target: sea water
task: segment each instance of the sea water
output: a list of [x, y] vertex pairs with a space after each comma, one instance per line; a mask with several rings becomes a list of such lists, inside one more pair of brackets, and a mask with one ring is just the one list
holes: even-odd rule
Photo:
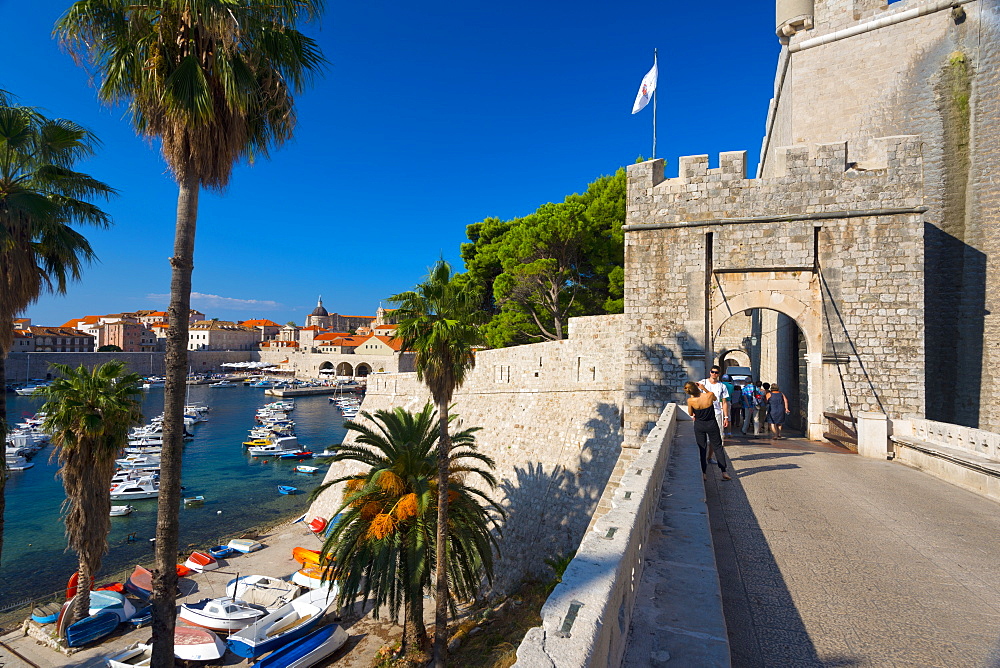
[[[320, 484], [328, 467], [314, 460], [305, 461], [250, 457], [242, 445], [254, 423], [255, 410], [276, 398], [264, 394], [261, 388], [242, 387], [214, 388], [202, 385], [190, 387], [189, 403], [209, 405], [208, 420], [188, 429], [196, 436], [184, 446], [182, 475], [183, 497], [204, 495], [204, 505], [180, 508], [180, 549], [208, 548], [252, 527], [305, 513], [308, 493]], [[75, 553], [67, 550], [60, 508], [65, 497], [61, 481], [55, 476], [59, 464], [52, 456], [54, 447], [49, 445], [33, 457], [34, 467], [20, 472], [10, 472], [7, 482], [2, 562], [0, 566], [0, 608], [27, 597], [38, 597], [61, 589], [78, 564]], [[157, 499], [111, 502], [131, 505], [137, 510], [125, 517], [112, 517], [108, 551], [103, 560], [101, 574], [113, 573], [152, 557]], [[296, 397], [292, 414], [301, 448], [318, 452], [341, 443], [345, 434], [341, 413], [324, 395]], [[8, 421], [13, 424], [41, 409], [42, 399], [7, 394]], [[142, 408], [146, 420], [163, 412], [163, 387], [146, 390]], [[320, 466], [320, 472], [310, 476], [292, 471], [299, 463]], [[293, 485], [301, 491], [297, 495], [279, 495], [278, 485]]]

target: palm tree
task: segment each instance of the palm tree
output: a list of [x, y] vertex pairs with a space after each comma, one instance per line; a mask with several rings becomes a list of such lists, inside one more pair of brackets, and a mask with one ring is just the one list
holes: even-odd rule
[[172, 272], [167, 346], [161, 493], [159, 497], [153, 601], [154, 666], [172, 665], [176, 578], [174, 560], [178, 545], [178, 513], [180, 501], [180, 474], [191, 283], [199, 189], [225, 190], [236, 162], [265, 156], [292, 136], [295, 120], [293, 94], [301, 91], [325, 62], [317, 43], [294, 28], [298, 21], [319, 18], [324, 0], [148, 0], [139, 4], [131, 0], [82, 0], [74, 3], [56, 25], [56, 34], [78, 62], [88, 61], [97, 72], [99, 98], [109, 105], [126, 104], [138, 135], [159, 140], [163, 155], [179, 187]]
[[64, 519], [68, 545], [78, 554], [79, 591], [70, 620], [83, 618], [89, 615], [91, 578], [99, 571], [103, 555], [107, 550], [107, 538], [110, 528], [110, 482], [116, 466], [115, 459], [127, 442], [129, 429], [142, 421], [140, 375], [126, 372], [125, 362], [112, 360], [90, 371], [82, 365], [75, 369], [63, 364], [52, 364], [50, 368], [62, 375], [38, 392], [48, 400], [42, 410], [47, 414], [44, 425], [57, 449], [61, 477], [65, 488]]
[[430, 271], [426, 281], [416, 286], [414, 290], [389, 297], [390, 301], [399, 304], [399, 309], [393, 314], [398, 323], [397, 336], [401, 338], [403, 349], [415, 351], [418, 378], [426, 384], [436, 405], [440, 420], [439, 448], [442, 454], [438, 461], [438, 500], [435, 614], [434, 665], [446, 666], [447, 656], [448, 575], [449, 571], [446, 532], [449, 525], [449, 503], [448, 492], [450, 439], [448, 430], [449, 408], [454, 392], [464, 381], [466, 373], [475, 366], [474, 346], [481, 344], [483, 338], [477, 325], [481, 318], [479, 294], [470, 286], [461, 284], [454, 279], [450, 265], [440, 259]]
[[[89, 242], [71, 225], [85, 224], [107, 227], [111, 224], [110, 216], [92, 202], [96, 199], [106, 199], [116, 193], [111, 187], [72, 168], [77, 161], [92, 155], [99, 142], [91, 132], [67, 120], [47, 118], [35, 109], [14, 104], [8, 95], [0, 90], [0, 379], [5, 378], [5, 364], [14, 336], [13, 319], [46, 291], [65, 293], [69, 281], [79, 279], [83, 266], [95, 257]], [[0, 458], [0, 550], [2, 554], [5, 462]], [[4, 440], [7, 425], [5, 404], [0, 400], [0, 443]]]
[[[391, 615], [397, 619], [401, 605], [404, 611], [403, 653], [424, 653], [429, 642], [423, 620], [423, 594], [431, 588], [431, 573], [436, 563], [436, 510], [438, 494], [439, 428], [433, 406], [429, 403], [417, 414], [399, 408], [360, 414], [370, 423], [346, 422], [344, 427], [359, 434], [354, 443], [342, 445], [332, 460], [362, 463], [368, 470], [333, 480], [315, 491], [315, 496], [333, 484], [346, 483], [339, 517], [322, 550], [327, 564], [323, 578], [339, 582], [339, 606], [352, 604], [360, 595], [364, 600], [373, 599], [376, 619], [382, 606], [388, 606]], [[447, 532], [450, 553], [449, 574], [455, 594], [463, 598], [474, 598], [484, 576], [492, 582], [495, 518], [503, 515], [502, 509], [477, 488], [466, 485], [469, 475], [477, 477], [481, 487], [494, 489], [493, 460], [476, 450], [474, 433], [479, 428], [470, 428], [453, 435], [447, 487], [452, 519]]]

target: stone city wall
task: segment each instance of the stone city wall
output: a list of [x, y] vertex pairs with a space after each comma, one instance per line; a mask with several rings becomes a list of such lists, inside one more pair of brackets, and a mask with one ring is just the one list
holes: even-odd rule
[[902, 417], [922, 413], [923, 353], [922, 157], [919, 137], [884, 137], [862, 154], [848, 148], [845, 142], [784, 148], [775, 155], [780, 169], [770, 178], [745, 179], [745, 152], [722, 153], [719, 168], [708, 169], [708, 156], [681, 157], [679, 177], [665, 180], [662, 159], [629, 166], [629, 206], [626, 223], [626, 444], [640, 442], [667, 402], [680, 399], [683, 382], [706, 374], [705, 350], [714, 350], [712, 339], [731, 315], [755, 308], [774, 309], [797, 321], [807, 342], [810, 436], [822, 434], [822, 411], [842, 407], [848, 400], [858, 410], [886, 410]]
[[[544, 559], [576, 549], [620, 460], [623, 372], [622, 315], [570, 319], [569, 339], [479, 352], [475, 369], [455, 395], [453, 412], [459, 427], [480, 426], [477, 438], [480, 449], [496, 461], [499, 486], [493, 496], [506, 510], [496, 588], [507, 591], [527, 575], [549, 576]], [[363, 411], [400, 407], [418, 411], [431, 397], [414, 373], [376, 375], [369, 378]], [[310, 516], [330, 517], [339, 505], [343, 490], [335, 487], [319, 498], [310, 509]], [[355, 470], [344, 464], [331, 466], [327, 481]]]
[[[164, 352], [144, 353], [104, 352], [81, 353], [33, 352], [31, 353], [12, 353], [7, 357], [5, 374], [7, 382], [24, 382], [29, 378], [38, 378], [45, 379], [50, 372], [49, 364], [58, 363], [76, 367], [83, 365], [90, 369], [113, 359], [123, 360], [128, 366], [128, 370], [144, 376], [153, 375], [164, 375]], [[188, 351], [189, 366], [194, 373], [223, 372], [228, 371], [221, 363], [257, 361], [261, 358], [255, 351]]]
[[264, 350], [259, 353], [260, 360], [277, 365], [288, 360], [284, 367], [294, 369], [296, 378], [320, 378], [320, 369], [329, 368], [336, 370], [343, 362], [349, 364], [352, 370], [363, 364], [370, 368], [370, 373], [392, 373], [409, 372], [414, 370], [412, 353], [399, 353], [391, 355], [367, 355], [351, 353], [324, 353], [305, 351], [295, 348], [287, 348], [272, 350]]

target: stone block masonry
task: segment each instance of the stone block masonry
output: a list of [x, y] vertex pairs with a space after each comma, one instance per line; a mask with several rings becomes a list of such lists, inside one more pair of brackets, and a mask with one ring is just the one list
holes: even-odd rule
[[722, 153], [717, 169], [709, 169], [707, 156], [681, 157], [677, 178], [665, 179], [660, 159], [629, 166], [629, 207], [626, 220], [626, 302], [625, 443], [640, 443], [668, 401], [681, 400], [684, 381], [705, 377], [720, 329], [731, 316], [755, 309], [772, 309], [795, 321], [807, 345], [808, 435], [820, 439], [823, 429], [822, 411], [881, 410], [903, 417], [922, 413], [923, 315], [923, 163], [921, 139], [914, 136], [883, 137], [856, 149], [845, 142], [778, 148], [771, 177], [747, 180], [744, 152]]
[[[571, 318], [567, 340], [478, 352], [475, 369], [455, 394], [453, 410], [458, 428], [478, 426], [477, 441], [481, 450], [496, 461], [499, 485], [493, 496], [506, 510], [495, 589], [508, 592], [525, 577], [552, 577], [544, 559], [574, 551], [596, 512], [604, 489], [613, 478], [621, 457], [624, 350], [622, 332], [624, 315]], [[414, 373], [370, 375], [363, 410], [370, 412], [399, 406], [418, 411], [431, 397]], [[310, 507], [310, 516], [332, 517], [343, 497], [340, 486], [329, 489]], [[335, 464], [327, 474], [327, 481], [354, 471], [347, 464]], [[353, 441], [353, 431], [344, 441]]]

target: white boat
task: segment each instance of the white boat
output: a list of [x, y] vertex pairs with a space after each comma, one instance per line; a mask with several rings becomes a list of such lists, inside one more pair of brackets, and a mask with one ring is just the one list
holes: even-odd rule
[[270, 443], [266, 445], [254, 445], [247, 448], [249, 454], [255, 457], [273, 455], [279, 455], [290, 452], [296, 452], [300, 450], [297, 437], [291, 436], [285, 436], [283, 437], [272, 437]]
[[151, 476], [147, 476], [136, 480], [129, 480], [121, 483], [111, 488], [109, 497], [113, 500], [127, 500], [153, 498], [158, 497], [159, 491], [159, 480]]
[[209, 387], [236, 387], [237, 385], [233, 383], [226, 380], [222, 380], [217, 382], [209, 384]]
[[294, 639], [304, 636], [321, 623], [327, 609], [335, 600], [327, 589], [314, 589], [300, 596], [229, 637], [227, 643], [231, 651], [239, 656], [251, 658], [276, 649]]
[[17, 389], [15, 392], [19, 395], [24, 396], [28, 396], [33, 395], [36, 391], [48, 386], [44, 384], [39, 385], [34, 385]]
[[307, 589], [326, 589], [331, 591], [331, 597], [335, 597], [339, 592], [339, 586], [336, 581], [328, 580], [323, 582], [323, 568], [316, 565], [306, 565], [291, 575], [291, 581]]
[[113, 517], [122, 516], [126, 516], [135, 510], [131, 505], [113, 505], [110, 509], [110, 516]]
[[206, 629], [176, 626], [174, 636], [174, 657], [183, 661], [213, 661], [220, 658], [225, 654], [226, 646], [216, 634]]
[[259, 550], [263, 548], [263, 544], [251, 539], [234, 539], [228, 542], [228, 547], [245, 554]]
[[342, 647], [349, 639], [349, 635], [340, 625], [332, 624], [315, 629], [307, 635], [289, 642], [258, 662], [254, 664], [254, 668], [309, 668], [318, 664]]
[[139, 641], [130, 645], [121, 652], [107, 659], [107, 668], [147, 668], [151, 665], [152, 653], [152, 644], [144, 644]]
[[32, 462], [27, 461], [22, 455], [5, 455], [6, 467], [8, 471], [22, 471], [35, 466]]
[[134, 454], [115, 460], [116, 464], [121, 468], [125, 469], [136, 468], [159, 468], [161, 465], [161, 460], [159, 456], [147, 454]]
[[131, 468], [118, 471], [114, 474], [110, 482], [112, 486], [128, 481], [136, 481], [145, 477], [152, 477], [157, 480], [159, 476], [159, 467], [154, 468]]
[[109, 611], [115, 613], [119, 618], [119, 622], [123, 622], [135, 615], [136, 609], [132, 603], [121, 593], [113, 591], [100, 590], [90, 591], [90, 602], [89, 615], [93, 616], [105, 611]]
[[186, 603], [181, 605], [179, 617], [187, 623], [215, 631], [229, 632], [241, 630], [267, 613], [263, 610], [252, 607], [241, 601], [235, 600], [230, 597], [205, 599], [197, 603]]
[[285, 580], [262, 575], [250, 575], [236, 578], [228, 582], [226, 589], [226, 595], [232, 598], [243, 601], [252, 605], [258, 605], [270, 609], [275, 609], [279, 608], [298, 596], [301, 590], [299, 586]]

